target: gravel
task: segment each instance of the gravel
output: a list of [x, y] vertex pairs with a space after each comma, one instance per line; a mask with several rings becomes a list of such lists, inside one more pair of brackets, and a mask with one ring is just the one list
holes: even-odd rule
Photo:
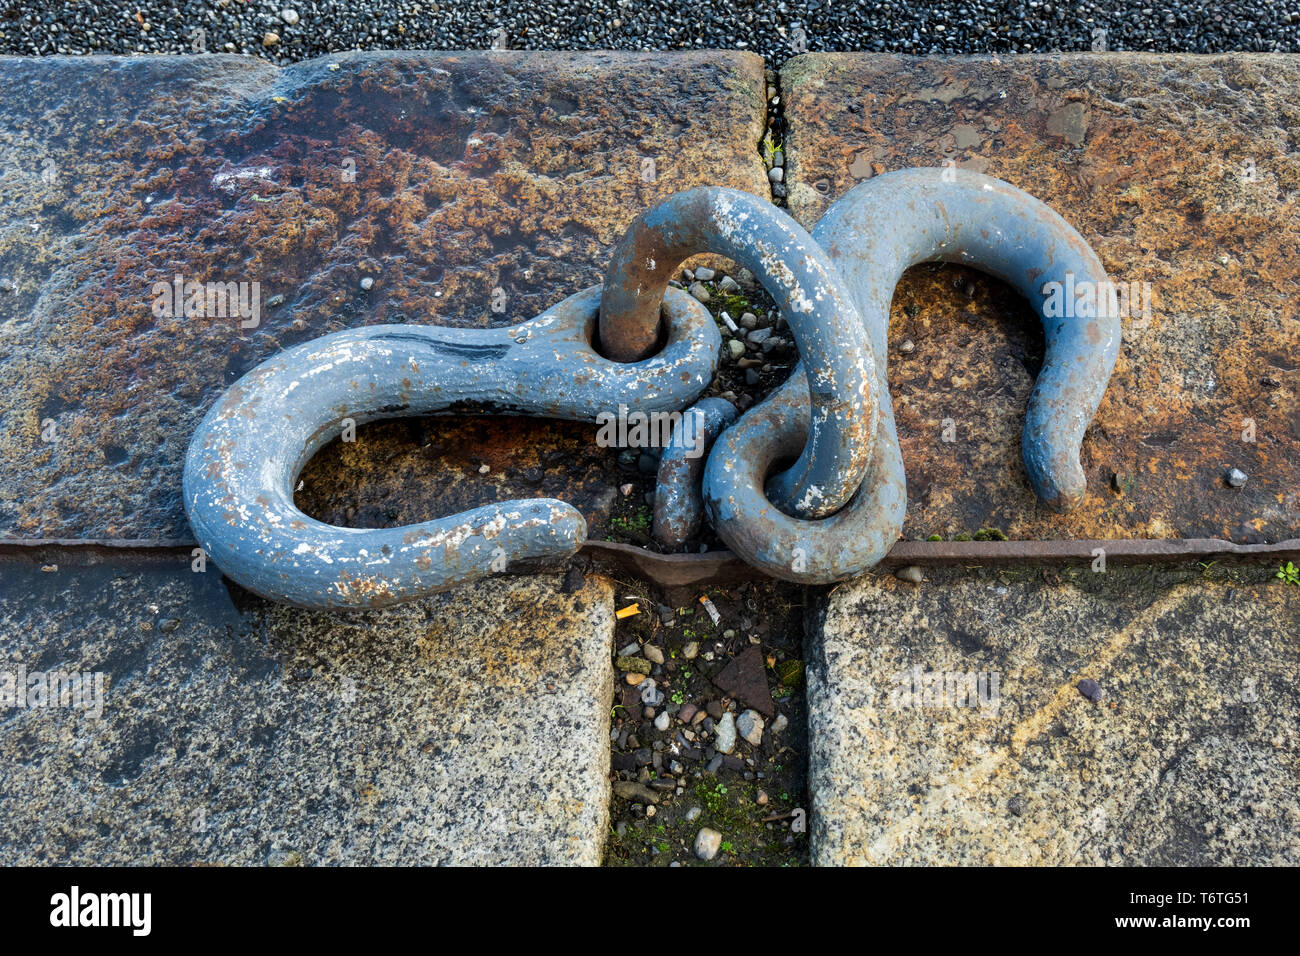
[[[298, 2], [290, 9], [278, 2], [142, 0], [79, 0], [65, 4], [8, 4], [0, 25], [0, 52], [31, 55], [113, 53], [232, 52], [254, 54], [282, 63], [349, 49], [605, 49], [634, 50], [723, 48], [757, 51], [775, 68], [798, 52], [860, 50], [922, 54], [1076, 51], [1102, 47], [1114, 51], [1220, 52], [1229, 50], [1294, 52], [1300, 49], [1300, 0], [1223, 3], [1094, 2], [1068, 3], [1037, 2], [873, 3], [820, 0], [745, 5], [713, 0], [682, 6], [663, 0], [557, 0], [546, 4], [380, 0]], [[262, 44], [271, 32], [279, 37], [270, 47]]]

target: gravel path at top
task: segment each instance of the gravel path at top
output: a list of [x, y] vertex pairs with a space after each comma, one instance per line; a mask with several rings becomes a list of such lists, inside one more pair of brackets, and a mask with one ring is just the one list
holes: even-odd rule
[[7, 2], [0, 20], [0, 53], [33, 55], [216, 52], [256, 54], [281, 63], [352, 49], [663, 49], [740, 48], [762, 53], [772, 68], [805, 51], [882, 51], [917, 54], [1079, 51], [1086, 50], [1185, 52], [1292, 52], [1300, 50], [1300, 0], [1259, 0], [1236, 3], [1080, 2], [983, 2], [927, 3], [812, 0], [801, 3], [712, 0], [684, 5], [649, 0], [602, 0], [595, 2], [404, 2], [397, 0], [326, 2], [231, 0], [164, 2], [157, 0]]

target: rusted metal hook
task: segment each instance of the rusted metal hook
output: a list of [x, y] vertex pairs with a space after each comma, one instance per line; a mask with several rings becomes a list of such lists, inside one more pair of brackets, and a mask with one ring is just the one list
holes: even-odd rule
[[774, 464], [797, 452], [808, 424], [809, 406], [799, 365], [785, 384], [718, 438], [705, 468], [704, 504], [720, 537], [745, 560], [780, 578], [808, 583], [827, 583], [855, 575], [879, 562], [899, 538], [906, 509], [906, 482], [887, 380], [887, 338], [890, 304], [897, 281], [908, 267], [930, 260], [965, 264], [998, 276], [1025, 295], [1043, 322], [1047, 353], [1029, 402], [1022, 442], [1023, 459], [1036, 494], [1048, 506], [1065, 511], [1081, 501], [1087, 484], [1078, 458], [1084, 431], [1097, 410], [1117, 358], [1121, 337], [1119, 313], [1107, 291], [1113, 288], [1099, 259], [1079, 233], [1046, 205], [1005, 182], [959, 169], [905, 169], [874, 178], [852, 189], [826, 212], [811, 234], [835, 261], [854, 299], [875, 357], [880, 413], [868, 474], [846, 507], [819, 521], [798, 520], [772, 507], [763, 492], [763, 479]]
[[288, 350], [254, 368], [224, 393], [199, 426], [188, 450], [183, 479], [184, 503], [197, 540], [223, 573], [252, 591], [275, 600], [312, 608], [375, 607], [402, 602], [507, 569], [519, 561], [561, 561], [573, 555], [586, 539], [586, 521], [574, 507], [554, 499], [511, 500], [427, 522], [391, 529], [355, 529], [329, 525], [308, 517], [292, 501], [301, 467], [351, 420], [357, 425], [378, 419], [432, 414], [464, 401], [519, 414], [592, 421], [602, 411], [625, 404], [649, 411], [673, 412], [692, 401], [712, 381], [721, 338], [708, 312], [688, 294], [672, 289], [666, 298], [667, 342], [661, 353], [632, 365], [610, 361], [593, 349], [600, 290], [595, 286], [560, 303], [533, 320], [506, 329], [468, 330], [421, 326], [380, 325], [331, 334]]
[[807, 437], [792, 467], [770, 479], [769, 500], [801, 517], [816, 518], [833, 512], [846, 502], [861, 482], [869, 460], [877, 424], [879, 396], [872, 346], [837, 270], [815, 240], [786, 213], [748, 193], [719, 187], [703, 187], [679, 193], [638, 217], [612, 252], [601, 304], [600, 343], [610, 356], [628, 361], [649, 353], [657, 340], [661, 300], [680, 263], [693, 254], [709, 252], [723, 255], [749, 269], [772, 296], [796, 339], [804, 364], [795, 374], [803, 380], [812, 408]]

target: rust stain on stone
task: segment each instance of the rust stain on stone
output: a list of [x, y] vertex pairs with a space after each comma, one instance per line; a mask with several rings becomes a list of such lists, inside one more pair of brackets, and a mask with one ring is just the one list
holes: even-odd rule
[[[1075, 513], [1059, 516], [1036, 504], [1020, 461], [1020, 433], [1026, 401], [1042, 361], [1042, 336], [1028, 307], [998, 281], [959, 267], [922, 265], [908, 272], [895, 294], [890, 334], [890, 380], [908, 477], [909, 509], [904, 537], [951, 536], [992, 526], [1013, 538], [1218, 537], [1244, 543], [1285, 540], [1300, 534], [1300, 375], [1295, 357], [1300, 354], [1300, 159], [1288, 130], [1300, 129], [1300, 64], [1286, 56], [1050, 55], [991, 60], [816, 54], [790, 61], [783, 74], [788, 123], [787, 173], [792, 211], [807, 226], [854, 183], [853, 158], [866, 150], [888, 169], [951, 163], [1006, 180], [1050, 204], [1085, 235], [1117, 283], [1150, 283], [1151, 315], [1125, 318], [1124, 344], [1111, 384], [1082, 447], [1089, 495]], [[1245, 488], [1231, 489], [1223, 479], [1233, 466], [1250, 476]], [[977, 145], [964, 127], [988, 130]]]
[[[599, 279], [608, 249], [637, 212], [690, 185], [719, 184], [760, 192], [768, 186], [757, 150], [765, 114], [762, 60], [751, 53], [679, 53], [666, 67], [660, 54], [518, 53], [504, 57], [488, 53], [348, 54], [277, 68], [242, 56], [0, 59], [0, 162], [21, 174], [21, 188], [0, 187], [0, 275], [13, 285], [0, 296], [0, 530], [3, 536], [155, 537], [186, 533], [179, 488], [183, 455], [193, 429], [220, 392], [261, 361], [284, 348], [342, 328], [386, 322], [483, 326], [516, 324]], [[155, 286], [184, 281], [257, 284], [261, 313], [252, 318], [160, 314]], [[128, 468], [104, 453], [109, 445], [132, 452]], [[58, 444], [41, 441], [42, 421], [57, 425]]]

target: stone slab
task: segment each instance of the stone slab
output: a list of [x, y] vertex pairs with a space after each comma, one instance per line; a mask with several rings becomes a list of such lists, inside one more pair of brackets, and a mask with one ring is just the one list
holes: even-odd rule
[[[706, 183], [770, 194], [758, 147], [765, 119], [764, 63], [754, 53], [705, 51], [685, 53], [349, 53], [276, 68], [252, 57], [213, 56], [0, 59], [0, 537], [161, 538], [187, 536], [179, 489], [183, 456], [192, 430], [218, 393], [257, 363], [281, 349], [338, 329], [382, 322], [499, 326], [518, 322], [598, 280], [607, 250], [638, 213], [674, 192]], [[263, 305], [255, 328], [238, 319], [155, 315], [156, 286], [178, 276], [195, 281], [258, 283]]]
[[0, 566], [0, 692], [5, 673], [100, 672], [105, 675], [102, 718], [68, 707], [0, 707], [0, 854], [8, 864], [155, 865], [600, 864], [607, 825], [613, 615], [611, 585], [599, 577], [566, 594], [557, 575], [500, 580], [385, 611], [329, 615], [270, 605], [224, 583], [217, 572], [193, 573], [184, 565], [59, 567], [54, 573], [10, 562]]
[[[919, 587], [888, 576], [868, 576], [831, 592], [809, 645], [808, 686], [812, 859], [820, 865], [955, 864], [1048, 865], [1295, 865], [1300, 862], [1300, 682], [1300, 589], [1271, 577], [1272, 570], [1246, 567], [1232, 570], [1109, 568], [1104, 574], [1081, 570], [932, 571]], [[1104, 696], [1093, 702], [1077, 687], [1084, 680], [1096, 681]], [[982, 698], [977, 675], [973, 692], [958, 676], [986, 674]], [[945, 676], [944, 693], [934, 689], [935, 674]]]
[[[890, 334], [890, 380], [908, 477], [909, 511], [904, 537], [952, 536], [994, 526], [1012, 538], [1221, 537], [1244, 543], [1300, 537], [1300, 268], [1300, 100], [1300, 56], [1080, 54], [950, 58], [860, 54], [809, 54], [786, 63], [780, 75], [789, 130], [785, 144], [790, 210], [807, 226], [855, 183], [894, 169], [952, 163], [1011, 182], [1051, 205], [1087, 237], [1115, 281], [1151, 283], [1151, 317], [1126, 322], [1123, 347], [1108, 393], [1082, 446], [1090, 493], [1081, 509], [1064, 518], [1037, 506], [1020, 459], [1022, 415], [1044, 352], [1041, 332], [1027, 306], [999, 282], [962, 268], [925, 266], [910, 270], [896, 292]], [[1245, 489], [1230, 489], [1222, 479], [1233, 466], [1250, 476]], [[952, 419], [954, 442], [943, 442], [944, 419]]]

